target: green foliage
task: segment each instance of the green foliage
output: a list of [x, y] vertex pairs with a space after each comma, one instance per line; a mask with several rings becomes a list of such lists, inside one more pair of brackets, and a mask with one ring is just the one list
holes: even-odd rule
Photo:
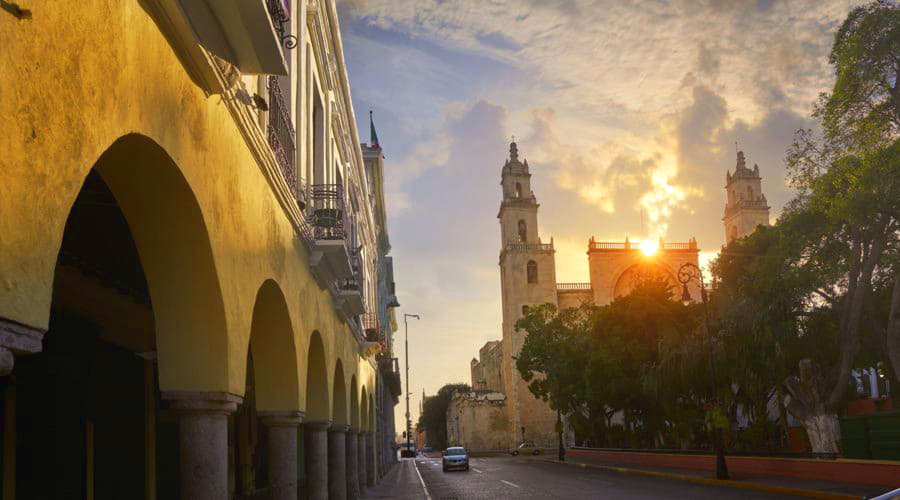
[[[698, 305], [685, 306], [674, 301], [666, 280], [651, 277], [636, 286], [632, 293], [602, 307], [587, 306], [559, 311], [551, 303], [531, 308], [515, 326], [529, 333], [516, 360], [516, 366], [534, 394], [567, 414], [577, 434], [596, 444], [618, 443], [624, 446], [651, 446], [663, 440], [675, 441], [672, 433], [690, 434], [686, 430], [699, 415], [699, 410], [672, 413], [684, 415], [686, 421], [675, 423], [665, 416], [667, 407], [677, 407], [680, 393], [667, 391], [670, 375], [660, 370], [663, 345], [679, 345], [692, 336], [700, 323], [700, 310]], [[708, 372], [691, 371], [702, 378], [681, 379], [682, 384], [708, 387]], [[624, 416], [625, 426], [612, 427], [610, 419], [618, 412]], [[686, 391], [697, 393], [699, 388]]]
[[893, 142], [900, 134], [900, 54], [900, 6], [888, 0], [881, 0], [853, 9], [836, 34], [829, 61], [835, 67], [836, 79], [832, 92], [822, 95], [816, 109], [816, 115], [821, 117], [828, 140], [846, 145], [852, 144]]
[[457, 392], [469, 392], [471, 389], [468, 384], [460, 383], [443, 385], [435, 396], [426, 398], [423, 405], [423, 411], [417, 424], [417, 429], [424, 429], [426, 433], [428, 444], [435, 449], [444, 449], [448, 447], [447, 438], [447, 427], [446, 417], [447, 409], [454, 393]]

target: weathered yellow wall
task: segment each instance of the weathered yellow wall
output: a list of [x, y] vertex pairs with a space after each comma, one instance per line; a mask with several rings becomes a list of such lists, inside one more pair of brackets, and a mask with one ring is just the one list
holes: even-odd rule
[[[356, 342], [334, 310], [330, 296], [312, 279], [306, 254], [220, 97], [204, 95], [188, 76], [158, 27], [137, 1], [87, 0], [70, 5], [38, 0], [27, 2], [33, 18], [20, 21], [0, 10], [0, 172], [0, 316], [37, 328], [47, 328], [55, 264], [67, 215], [86, 175], [101, 155], [120, 137], [139, 133], [141, 147], [122, 150], [108, 169], [116, 172], [110, 185], [127, 215], [134, 234], [157, 213], [128, 213], [128, 203], [145, 212], [147, 195], [128, 177], [131, 160], [140, 165], [147, 145], [155, 143], [172, 159], [195, 199], [209, 239], [212, 276], [190, 276], [203, 269], [184, 269], [182, 280], [218, 284], [222, 296], [207, 298], [222, 305], [223, 315], [217, 329], [215, 312], [198, 307], [186, 311], [174, 300], [161, 300], [157, 291], [178, 289], [163, 272], [147, 276], [156, 310], [158, 341], [191, 349], [159, 350], [161, 390], [225, 391], [242, 396], [251, 323], [256, 295], [265, 280], [274, 280], [284, 296], [293, 329], [292, 339], [280, 339], [297, 353], [286, 377], [297, 377], [299, 394], [278, 394], [270, 410], [305, 409], [307, 352], [311, 332], [321, 331], [329, 370], [328, 395], [336, 359], [342, 358], [347, 381], [356, 373], [361, 386], [374, 387], [374, 367], [356, 354]], [[177, 241], [185, 230], [174, 217], [171, 231], [145, 235], [139, 245], [142, 262]], [[160, 208], [169, 203], [166, 192], [155, 192]], [[204, 340], [193, 344], [178, 339], [193, 337]]]

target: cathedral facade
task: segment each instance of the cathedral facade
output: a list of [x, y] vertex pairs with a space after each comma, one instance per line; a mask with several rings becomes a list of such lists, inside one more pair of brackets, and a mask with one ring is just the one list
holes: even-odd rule
[[[550, 303], [561, 309], [588, 304], [604, 305], [630, 292], [647, 273], [665, 277], [676, 290], [682, 290], [676, 276], [683, 265], [698, 266], [699, 247], [694, 237], [684, 242], [647, 241], [641, 242], [624, 241], [606, 242], [589, 238], [586, 250], [589, 266], [589, 281], [582, 283], [557, 283], [553, 240], [544, 243], [539, 234], [537, 198], [531, 188], [531, 177], [527, 160], [519, 160], [517, 145], [514, 141], [510, 146], [509, 156], [501, 170], [502, 199], [498, 214], [501, 237], [499, 257], [502, 300], [502, 340], [488, 342], [480, 351], [480, 359], [471, 360], [472, 394], [462, 395], [448, 409], [448, 427], [458, 444], [477, 448], [482, 443], [502, 443], [511, 448], [522, 442], [531, 441], [542, 447], [554, 447], [557, 439], [555, 430], [556, 414], [545, 402], [535, 398], [515, 367], [515, 358], [523, 345], [527, 332], [515, 330], [516, 322], [524, 316], [529, 306]], [[768, 207], [762, 194], [759, 168], [748, 169], [741, 151], [734, 174], [726, 173], [728, 198], [724, 218], [727, 241], [750, 234], [759, 224], [768, 224]], [[492, 414], [503, 411], [506, 417], [505, 425], [486, 425], [478, 401], [490, 401]], [[688, 292], [696, 301], [700, 299], [699, 283], [692, 281], [688, 286]]]

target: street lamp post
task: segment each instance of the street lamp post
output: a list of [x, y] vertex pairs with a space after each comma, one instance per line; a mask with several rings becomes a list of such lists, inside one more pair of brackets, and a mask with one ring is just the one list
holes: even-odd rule
[[409, 401], [410, 403], [409, 395], [410, 396], [409, 387], [409, 364], [408, 341], [408, 318], [412, 317], [418, 320], [420, 319], [419, 315], [413, 314], [404, 314], [405, 338], [405, 364], [406, 386], [406, 418], [407, 454], [410, 450], [411, 430], [412, 428]]
[[[688, 262], [679, 267], [678, 279], [682, 286], [682, 302], [686, 305], [693, 301], [686, 285], [692, 281], [696, 280], [700, 286], [701, 299], [703, 306], [706, 331], [709, 338], [709, 360], [713, 389], [713, 399], [716, 400], [716, 390], [718, 386], [717, 375], [713, 359], [714, 353], [708, 307], [708, 297], [702, 270], [695, 264]], [[716, 462], [716, 478], [724, 481], [729, 478], [724, 452], [724, 441], [721, 427], [716, 427], [712, 436], [715, 443], [717, 457]]]

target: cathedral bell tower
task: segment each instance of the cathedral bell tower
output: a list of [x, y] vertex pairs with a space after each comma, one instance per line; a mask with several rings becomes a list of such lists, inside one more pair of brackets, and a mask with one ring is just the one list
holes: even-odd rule
[[515, 332], [515, 324], [522, 317], [529, 306], [547, 303], [557, 304], [554, 249], [552, 243], [543, 243], [539, 237], [537, 213], [539, 206], [531, 189], [528, 160], [520, 161], [516, 142], [511, 142], [509, 156], [503, 167], [501, 175], [502, 199], [498, 215], [501, 229], [501, 248], [499, 258], [503, 313], [503, 351], [502, 376], [505, 393], [508, 399], [507, 409], [511, 426], [507, 431], [510, 447], [524, 440], [533, 441], [540, 446], [552, 446], [556, 437], [554, 430], [556, 416], [546, 403], [534, 398], [514, 365], [514, 358], [519, 352], [524, 342], [526, 332]]
[[726, 186], [727, 200], [723, 219], [726, 235], [726, 244], [736, 239], [749, 235], [760, 225], [769, 225], [769, 207], [765, 196], [762, 192], [758, 165], [754, 165], [752, 170], [746, 167], [745, 157], [743, 151], [738, 151], [736, 168], [733, 175], [730, 171], [726, 171]]

